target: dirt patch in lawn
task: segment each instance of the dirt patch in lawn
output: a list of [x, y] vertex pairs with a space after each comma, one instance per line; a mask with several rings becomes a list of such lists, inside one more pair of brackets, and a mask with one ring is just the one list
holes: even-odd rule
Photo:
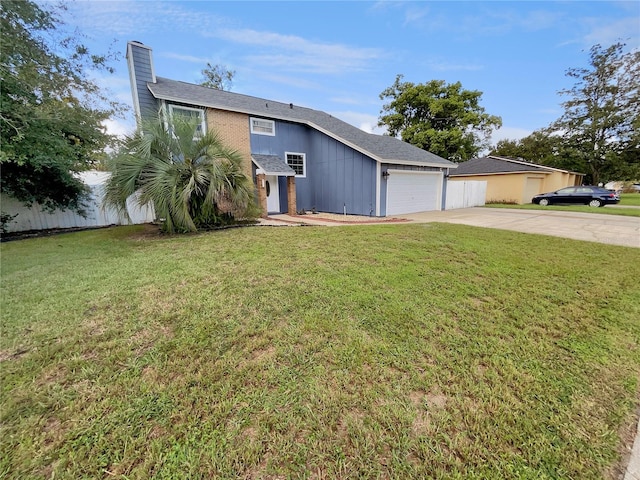
[[29, 352], [29, 349], [18, 347], [17, 349], [7, 350], [0, 350], [0, 362], [2, 362], [10, 360], [14, 360], [18, 359]]
[[311, 213], [299, 214], [295, 216], [280, 216], [276, 218], [267, 217], [267, 220], [272, 219], [281, 222], [299, 225], [301, 224], [312, 225], [317, 225], [314, 221], [321, 222], [326, 222], [338, 224], [367, 224], [390, 223], [400, 223], [409, 222], [411, 220], [391, 217], [378, 217], [354, 215], [348, 215], [320, 212], [316, 213]]
[[378, 217], [354, 215], [344, 215], [331, 213], [319, 212], [321, 213], [313, 214], [301, 215], [299, 219], [303, 220], [307, 218], [312, 219], [320, 219], [326, 221], [351, 224], [356, 223], [378, 223], [401, 222], [407, 222], [410, 220], [391, 217]]
[[82, 227], [60, 228], [37, 230], [32, 230], [17, 232], [7, 232], [0, 235], [0, 242], [5, 242], [24, 239], [42, 237], [88, 230], [93, 230], [106, 228], [110, 228], [112, 226], [100, 226], [98, 227]]

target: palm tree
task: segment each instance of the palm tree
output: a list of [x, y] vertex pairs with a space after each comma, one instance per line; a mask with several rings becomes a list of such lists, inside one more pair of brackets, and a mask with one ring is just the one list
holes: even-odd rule
[[252, 183], [242, 170], [242, 158], [239, 153], [224, 146], [216, 134], [209, 131], [202, 134], [198, 133], [198, 124], [191, 119], [175, 116], [169, 125], [159, 116], [151, 121], [145, 121], [135, 133], [126, 137], [119, 152], [107, 165], [112, 173], [105, 187], [105, 205], [113, 207], [126, 215], [126, 201], [133, 194], [141, 206], [152, 204], [159, 219], [163, 222], [163, 230], [167, 232], [191, 232], [233, 222], [234, 219], [254, 217], [256, 212]]

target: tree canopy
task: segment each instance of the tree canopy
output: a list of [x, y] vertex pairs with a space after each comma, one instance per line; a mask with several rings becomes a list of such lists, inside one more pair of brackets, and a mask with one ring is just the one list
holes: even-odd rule
[[231, 90], [234, 76], [236, 72], [232, 70], [228, 70], [225, 66], [217, 64], [213, 65], [208, 62], [206, 68], [201, 71], [202, 77], [203, 75], [200, 85], [220, 90]]
[[568, 89], [561, 90], [559, 94], [569, 98], [561, 104], [564, 110], [560, 118], [551, 124], [548, 130], [550, 134], [562, 136], [568, 145], [573, 148], [582, 161], [593, 183], [610, 180], [613, 174], [628, 170], [627, 174], [633, 174], [634, 164], [636, 173], [640, 173], [640, 148], [638, 128], [640, 113], [640, 51], [624, 52], [625, 44], [617, 43], [606, 48], [596, 44], [590, 50], [590, 66], [586, 68], [569, 68], [565, 75], [576, 80], [574, 86]]
[[50, 10], [30, 0], [3, 0], [0, 4], [0, 25], [2, 32], [2, 47], [0, 51], [0, 132], [2, 143], [0, 154], [1, 179], [0, 191], [29, 205], [36, 201], [47, 209], [66, 208], [81, 211], [85, 187], [74, 174], [91, 166], [95, 158], [112, 140], [101, 123], [122, 109], [121, 105], [109, 100], [86, 75], [93, 69], [111, 72], [106, 56], [94, 55], [73, 36], [64, 37], [64, 25], [59, 16], [63, 5]]
[[617, 43], [606, 48], [596, 45], [591, 48], [589, 54], [589, 68], [569, 68], [565, 74], [576, 81], [572, 87], [557, 92], [568, 99], [561, 104], [565, 112], [547, 127], [536, 131], [521, 140], [504, 140], [498, 143], [491, 154], [521, 157], [528, 161], [580, 172], [586, 174], [585, 182], [596, 184], [614, 180], [640, 180], [640, 81], [640, 51], [624, 53], [625, 44]]
[[558, 142], [542, 131], [536, 131], [524, 138], [517, 140], [504, 139], [499, 141], [494, 148], [490, 151], [490, 155], [495, 155], [511, 157], [519, 157], [531, 162], [541, 164], [545, 164], [555, 155]]
[[390, 102], [384, 105], [377, 125], [387, 127], [389, 135], [398, 136], [403, 140], [427, 151], [456, 162], [467, 160], [477, 155], [479, 151], [488, 146], [491, 132], [501, 126], [501, 118], [487, 114], [480, 104], [482, 92], [475, 90], [464, 90], [460, 82], [449, 84], [442, 80], [432, 80], [421, 85], [403, 81], [403, 75], [397, 75], [394, 84], [383, 91], [379, 98]]
[[108, 161], [108, 168], [112, 173], [105, 187], [105, 203], [126, 214], [128, 197], [134, 195], [140, 205], [153, 205], [157, 216], [161, 221], [166, 232], [191, 232], [233, 222], [240, 218], [251, 218], [257, 213], [254, 201], [253, 182], [243, 173], [242, 158], [239, 153], [226, 147], [214, 133], [208, 131], [201, 134], [198, 130], [199, 123], [192, 118], [176, 115], [167, 122], [161, 116], [146, 120], [134, 134], [127, 136], [116, 156]]
[[490, 155], [495, 155], [521, 158], [526, 161], [538, 164], [551, 166], [562, 169], [584, 173], [584, 166], [574, 148], [567, 144], [562, 137], [550, 135], [544, 129], [535, 131], [528, 136], [518, 140], [502, 140], [490, 151]]

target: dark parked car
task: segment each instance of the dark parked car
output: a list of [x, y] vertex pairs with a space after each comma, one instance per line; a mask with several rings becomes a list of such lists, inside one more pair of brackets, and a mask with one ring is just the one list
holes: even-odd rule
[[616, 204], [620, 201], [619, 196], [616, 192], [601, 187], [593, 186], [577, 186], [564, 188], [556, 191], [537, 195], [532, 198], [532, 203], [544, 206], [555, 204], [582, 204], [594, 207], [600, 207], [609, 204]]

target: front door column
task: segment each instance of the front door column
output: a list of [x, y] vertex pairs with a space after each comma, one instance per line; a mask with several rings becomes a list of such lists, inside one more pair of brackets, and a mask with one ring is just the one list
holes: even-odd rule
[[288, 210], [288, 215], [297, 215], [296, 194], [295, 180], [295, 176], [287, 176], [287, 188]]

